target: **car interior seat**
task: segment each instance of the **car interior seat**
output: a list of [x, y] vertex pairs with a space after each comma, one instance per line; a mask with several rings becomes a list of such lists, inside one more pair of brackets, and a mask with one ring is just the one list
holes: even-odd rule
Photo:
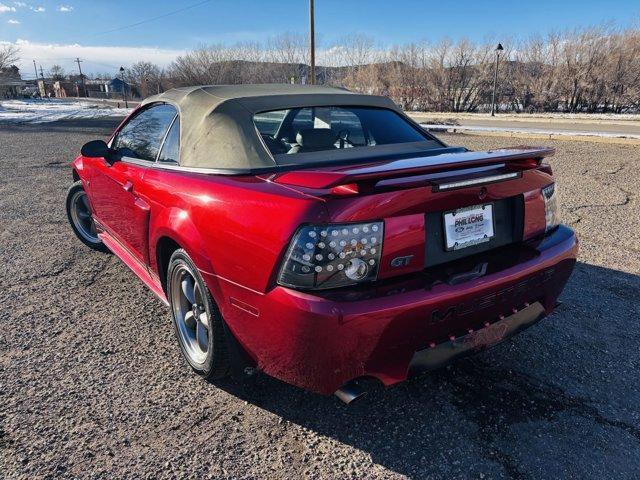
[[296, 137], [296, 142], [287, 153], [289, 154], [296, 153], [301, 153], [318, 151], [329, 150], [335, 148], [336, 134], [330, 129], [302, 129], [297, 132]]

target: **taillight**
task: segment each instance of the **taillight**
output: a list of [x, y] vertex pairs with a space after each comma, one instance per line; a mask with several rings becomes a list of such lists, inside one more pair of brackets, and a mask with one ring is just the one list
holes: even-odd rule
[[278, 283], [285, 286], [306, 289], [326, 289], [372, 281], [377, 278], [381, 254], [384, 223], [380, 222], [316, 225], [303, 226], [295, 234], [285, 256], [278, 279]]
[[545, 220], [546, 222], [545, 233], [548, 232], [560, 224], [559, 214], [558, 196], [555, 183], [553, 183], [541, 189], [545, 204]]

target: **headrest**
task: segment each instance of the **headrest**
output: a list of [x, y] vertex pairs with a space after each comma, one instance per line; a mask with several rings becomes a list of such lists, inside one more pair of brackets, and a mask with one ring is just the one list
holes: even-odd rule
[[296, 141], [302, 148], [309, 149], [321, 149], [334, 147], [333, 146], [336, 140], [336, 134], [330, 129], [301, 129], [296, 136]]

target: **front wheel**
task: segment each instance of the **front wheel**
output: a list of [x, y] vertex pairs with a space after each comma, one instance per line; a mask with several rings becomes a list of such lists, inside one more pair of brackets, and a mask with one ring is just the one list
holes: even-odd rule
[[167, 294], [170, 305], [177, 338], [183, 355], [192, 368], [198, 373], [210, 380], [220, 379], [228, 375], [230, 368], [230, 362], [222, 317], [218, 308], [212, 298], [199, 272], [186, 252], [182, 249], [177, 249], [171, 257], [167, 275]]
[[76, 236], [86, 245], [93, 249], [101, 251], [109, 251], [98, 236], [92, 216], [89, 200], [80, 180], [72, 184], [67, 193], [66, 204], [66, 211], [69, 222]]

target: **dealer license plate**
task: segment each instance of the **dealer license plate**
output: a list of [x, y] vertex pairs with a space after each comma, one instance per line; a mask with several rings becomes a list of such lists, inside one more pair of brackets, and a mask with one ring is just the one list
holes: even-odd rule
[[457, 250], [490, 241], [494, 234], [493, 207], [491, 204], [487, 204], [463, 208], [453, 211], [444, 213], [444, 223], [446, 250]]

